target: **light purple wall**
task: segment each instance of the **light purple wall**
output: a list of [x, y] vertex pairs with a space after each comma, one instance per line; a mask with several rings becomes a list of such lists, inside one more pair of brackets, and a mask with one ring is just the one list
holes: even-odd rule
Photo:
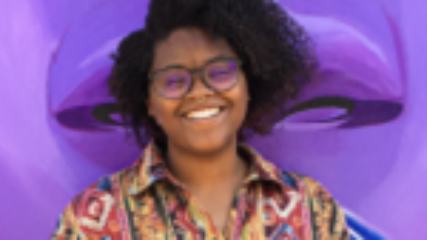
[[[284, 168], [312, 176], [327, 187], [349, 213], [389, 239], [427, 239], [427, 210], [423, 205], [427, 200], [427, 136], [424, 132], [427, 126], [427, 81], [427, 32], [424, 25], [427, 21], [427, 3], [422, 0], [376, 0], [311, 0], [297, 1], [283, 0], [282, 3], [313, 37], [321, 64], [320, 69], [314, 80], [297, 100], [289, 104], [289, 110], [295, 109], [278, 127], [271, 137], [254, 139], [250, 142], [264, 154]], [[0, 239], [47, 239], [62, 209], [74, 195], [101, 176], [124, 168], [135, 160], [140, 151], [125, 139], [124, 131], [110, 124], [102, 123], [92, 116], [91, 111], [98, 106], [113, 101], [106, 94], [105, 77], [111, 65], [108, 55], [113, 51], [120, 38], [143, 24], [147, 2], [139, 0], [93, 0], [76, 3], [70, 0], [0, 0], [0, 190]], [[321, 107], [300, 108], [315, 98], [317, 105], [328, 96], [329, 103]]]

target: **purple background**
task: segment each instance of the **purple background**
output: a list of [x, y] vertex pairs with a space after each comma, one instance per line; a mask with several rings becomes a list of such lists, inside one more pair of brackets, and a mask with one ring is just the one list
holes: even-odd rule
[[[273, 136], [253, 139], [250, 143], [283, 168], [311, 176], [325, 185], [351, 216], [390, 239], [427, 239], [427, 209], [424, 204], [427, 200], [427, 110], [427, 33], [425, 26], [427, 19], [427, 2], [423, 0], [311, 0], [296, 1], [283, 0], [282, 3], [313, 37], [321, 64], [313, 82], [305, 89], [300, 98], [289, 104], [289, 116], [277, 128]], [[108, 57], [122, 37], [142, 25], [148, 1], [136, 0], [88, 0], [79, 2], [68, 0], [0, 0], [0, 235], [0, 239], [11, 240], [30, 239], [48, 239], [62, 210], [72, 197], [100, 177], [128, 166], [135, 160], [140, 151], [130, 140], [126, 140], [124, 131], [119, 127], [97, 120], [91, 112], [99, 106], [114, 101], [106, 95], [105, 77], [112, 63]]]

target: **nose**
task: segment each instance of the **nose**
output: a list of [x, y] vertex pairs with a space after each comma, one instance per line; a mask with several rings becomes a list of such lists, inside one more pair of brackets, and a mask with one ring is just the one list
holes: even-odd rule
[[203, 72], [201, 71], [196, 71], [195, 73], [194, 71], [192, 75], [193, 79], [193, 83], [186, 97], [188, 98], [192, 98], [196, 99], [210, 95], [211, 95], [215, 92], [210, 88], [209, 88], [203, 80]]

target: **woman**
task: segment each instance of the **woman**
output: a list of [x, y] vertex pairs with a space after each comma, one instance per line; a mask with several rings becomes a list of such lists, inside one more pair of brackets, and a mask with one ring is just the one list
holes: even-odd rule
[[156, 0], [151, 2], [145, 28], [129, 35], [120, 45], [109, 81], [111, 92], [116, 98], [123, 118], [140, 144], [144, 145], [147, 138], [151, 139], [138, 161], [130, 168], [102, 179], [78, 195], [66, 209], [53, 239], [349, 239], [343, 213], [325, 189], [311, 178], [280, 170], [249, 147], [242, 143], [252, 134], [267, 135], [284, 114], [283, 107], [286, 101], [297, 93], [314, 68], [315, 62], [311, 56], [308, 39], [303, 32], [273, 0]]

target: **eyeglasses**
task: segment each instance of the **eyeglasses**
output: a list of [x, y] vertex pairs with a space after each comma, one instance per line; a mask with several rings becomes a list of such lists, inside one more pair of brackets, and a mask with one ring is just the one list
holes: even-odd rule
[[217, 58], [210, 61], [200, 68], [196, 69], [190, 69], [180, 66], [172, 66], [155, 71], [149, 75], [150, 82], [154, 90], [160, 95], [169, 99], [179, 99], [186, 95], [191, 89], [194, 83], [194, 74], [201, 73], [203, 83], [209, 88], [216, 92], [221, 92], [229, 90], [237, 83], [239, 71], [241, 64], [240, 60], [233, 58]]

